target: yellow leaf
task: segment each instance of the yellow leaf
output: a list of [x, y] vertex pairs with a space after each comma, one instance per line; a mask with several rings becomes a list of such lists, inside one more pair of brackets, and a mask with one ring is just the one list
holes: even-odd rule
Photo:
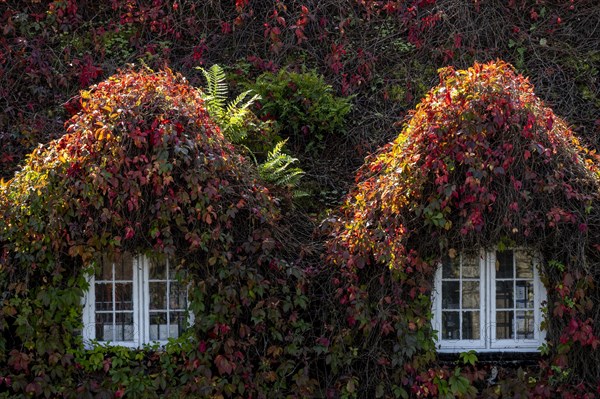
[[90, 99], [91, 97], [90, 92], [88, 91], [81, 91], [81, 98], [84, 99]]

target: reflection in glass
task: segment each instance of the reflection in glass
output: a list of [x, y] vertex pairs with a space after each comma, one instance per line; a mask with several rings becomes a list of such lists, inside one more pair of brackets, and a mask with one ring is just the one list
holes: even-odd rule
[[115, 313], [115, 341], [133, 341], [133, 313], [129, 312]]
[[452, 258], [448, 257], [444, 257], [442, 261], [442, 278], [459, 278], [460, 265], [460, 261], [459, 257]]
[[167, 282], [149, 282], [150, 305], [150, 309], [156, 310], [159, 309], [167, 309]]
[[150, 340], [163, 340], [168, 338], [167, 330], [167, 326], [166, 313], [164, 312], [150, 312]]
[[116, 312], [114, 313], [96, 313], [96, 323], [95, 327], [96, 331], [96, 339], [99, 341], [133, 341], [133, 312]]
[[452, 312], [442, 311], [442, 339], [460, 340], [460, 325], [459, 312]]
[[505, 251], [496, 251], [496, 278], [513, 278], [513, 251], [509, 250]]
[[513, 281], [496, 281], [496, 307], [505, 309], [508, 308], [513, 308]]
[[442, 309], [459, 309], [460, 305], [460, 289], [459, 291], [460, 283], [457, 281], [442, 281]]
[[479, 309], [480, 305], [480, 300], [479, 281], [463, 281], [462, 288], [462, 309]]
[[[114, 340], [112, 329], [113, 323], [113, 313], [96, 313], [95, 323], [96, 333], [95, 337], [99, 341], [105, 341]], [[105, 328], [109, 326], [111, 328]]]
[[479, 311], [467, 311], [462, 313], [463, 320], [462, 329], [462, 339], [480, 339], [480, 320]]
[[498, 311], [496, 314], [496, 339], [514, 339], [513, 330], [513, 323], [514, 311]]
[[112, 295], [112, 283], [95, 283], [95, 306], [96, 310], [100, 311], [113, 310]]
[[123, 254], [114, 260], [115, 268], [115, 275], [114, 280], [122, 280], [131, 281], [133, 278], [133, 260], [132, 256], [126, 253], [127, 254]]
[[171, 337], [178, 337], [183, 331], [186, 324], [185, 312], [181, 311], [176, 312], [172, 312], [170, 315], [170, 323], [171, 327], [170, 334]]
[[185, 324], [186, 319], [185, 316], [185, 312], [183, 311], [179, 311], [177, 312], [171, 312], [170, 317], [170, 323], [178, 326], [182, 329]]
[[516, 251], [515, 255], [516, 265], [516, 278], [533, 278], [533, 260], [531, 256], [527, 252], [523, 251]]
[[159, 340], [166, 340], [169, 338], [177, 338], [183, 330], [185, 318], [185, 314], [182, 310], [178, 312], [169, 312], [167, 322], [167, 312], [150, 312], [150, 340], [156, 341]]
[[179, 283], [170, 283], [170, 292], [169, 305], [170, 309], [185, 309], [187, 306], [187, 299], [186, 301], [187, 294], [187, 290], [183, 289]]
[[534, 304], [534, 300], [533, 281], [516, 281], [515, 297], [516, 301], [516, 308], [525, 308], [529, 309], [533, 308]]
[[185, 314], [184, 310], [187, 306], [187, 290], [179, 283], [172, 278], [170, 269], [168, 263], [153, 261], [150, 266], [150, 280], [149, 284], [150, 300], [150, 307], [149, 336], [150, 340], [155, 341], [163, 341], [169, 338], [174, 338], [178, 337], [183, 329], [184, 325]]
[[480, 270], [479, 256], [475, 255], [464, 255], [462, 258], [462, 274], [463, 278], [479, 278]]
[[97, 270], [95, 275], [95, 279], [100, 281], [104, 280], [108, 280], [108, 281], [112, 280], [113, 276], [113, 263], [104, 257], [101, 262], [101, 264], [99, 270]]
[[534, 339], [534, 315], [533, 311], [516, 311], [517, 339]]
[[149, 276], [151, 280], [165, 280], [167, 279], [167, 275], [166, 270], [167, 270], [167, 266], [166, 262], [160, 262], [156, 260], [152, 260], [150, 261], [149, 272]]
[[133, 283], [115, 283], [115, 310], [133, 310]]

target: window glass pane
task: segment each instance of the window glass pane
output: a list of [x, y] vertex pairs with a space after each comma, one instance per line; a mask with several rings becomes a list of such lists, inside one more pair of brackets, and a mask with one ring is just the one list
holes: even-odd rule
[[496, 251], [496, 278], [513, 278], [513, 251], [507, 250], [509, 251]]
[[496, 339], [514, 339], [513, 330], [513, 322], [514, 312], [510, 311], [498, 311], [496, 314]]
[[459, 301], [460, 296], [459, 295], [459, 281], [442, 281], [442, 309], [459, 309], [460, 302]]
[[462, 309], [479, 309], [480, 305], [480, 300], [479, 281], [463, 281], [462, 290]]
[[150, 309], [167, 309], [167, 282], [149, 282], [150, 305]]
[[496, 308], [513, 308], [513, 281], [496, 281]]
[[150, 261], [149, 272], [149, 276], [151, 280], [166, 280], [167, 278], [166, 270], [167, 268], [166, 262], [161, 262], [156, 260], [152, 260]]
[[134, 333], [133, 324], [133, 312], [124, 312], [122, 313], [116, 313], [115, 316], [115, 340], [120, 341], [133, 341], [133, 331]]
[[187, 290], [182, 288], [179, 283], [171, 283], [170, 288], [170, 292], [169, 305], [170, 309], [185, 309], [187, 306]]
[[462, 339], [471, 339], [475, 340], [480, 338], [480, 311], [467, 311], [462, 313], [463, 320], [462, 329]]
[[95, 310], [100, 311], [113, 310], [112, 295], [112, 283], [95, 283]]
[[150, 312], [150, 340], [154, 341], [161, 340], [165, 340], [169, 338], [177, 338], [183, 330], [185, 321], [185, 312], [170, 312], [168, 316], [169, 322], [167, 323], [167, 312]]
[[442, 339], [459, 340], [460, 338], [460, 329], [459, 312], [448, 312], [444, 311], [442, 314]]
[[96, 280], [112, 281], [113, 279], [113, 264], [112, 260], [105, 257], [103, 257], [101, 263], [99, 270], [97, 270], [95, 277]]
[[170, 326], [169, 337], [176, 338], [182, 333], [185, 325], [185, 312], [180, 311], [178, 312], [170, 312]]
[[149, 316], [150, 318], [150, 340], [154, 341], [159, 340], [163, 340], [168, 338], [167, 314], [164, 312], [151, 312]]
[[459, 278], [460, 258], [456, 257], [452, 259], [449, 257], [444, 257], [442, 261], [442, 278]]
[[517, 308], [525, 308], [530, 309], [534, 307], [534, 296], [533, 281], [516, 281], [516, 289], [515, 293], [516, 305]]
[[129, 254], [122, 254], [119, 258], [115, 259], [115, 280], [122, 280], [131, 281], [133, 278], [133, 257]]
[[534, 311], [517, 311], [516, 313], [517, 339], [534, 339]]
[[133, 310], [133, 283], [115, 283], [115, 297], [116, 303], [115, 310]]
[[105, 341], [114, 340], [113, 333], [113, 313], [96, 313], [95, 320], [95, 328], [96, 332], [95, 336], [97, 341]]
[[516, 265], [516, 278], [533, 278], [533, 260], [531, 256], [527, 252], [523, 251], [516, 251], [515, 255]]
[[463, 278], [479, 278], [480, 272], [480, 259], [478, 255], [473, 254], [471, 255], [463, 255], [462, 260], [462, 274]]

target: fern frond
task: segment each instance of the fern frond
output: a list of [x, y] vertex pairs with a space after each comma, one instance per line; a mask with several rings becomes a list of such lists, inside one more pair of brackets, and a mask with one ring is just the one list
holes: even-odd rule
[[208, 70], [198, 66], [198, 68], [203, 73], [206, 83], [205, 92], [206, 96], [205, 100], [209, 111], [218, 112], [222, 113], [225, 108], [226, 101], [228, 96], [228, 89], [225, 71], [217, 63]]
[[239, 94], [233, 101], [227, 102], [228, 98], [228, 88], [225, 71], [217, 63], [207, 70], [198, 66], [198, 68], [204, 76], [206, 83], [204, 90], [204, 97], [206, 108], [213, 120], [220, 126], [223, 133], [231, 142], [238, 144], [245, 139], [248, 133], [248, 128], [247, 121], [253, 117], [250, 106], [261, 97], [249, 90]]
[[282, 152], [283, 147], [288, 140], [284, 140], [277, 143], [273, 149], [268, 153], [266, 161], [258, 166], [260, 176], [266, 181], [275, 185], [282, 186], [296, 186], [301, 178], [304, 174], [303, 170], [297, 167], [291, 167], [294, 163], [298, 162], [298, 159]]
[[292, 197], [293, 199], [297, 199], [304, 198], [309, 196], [311, 195], [307, 192], [302, 190], [294, 190], [292, 193]]
[[[257, 100], [261, 98], [257, 93], [251, 96], [252, 92], [250, 89], [241, 93], [232, 101], [227, 105], [227, 112], [233, 112], [237, 110], [246, 110]], [[242, 102], [248, 97], [250, 97], [246, 102], [242, 104]]]
[[269, 151], [268, 156], [268, 158], [275, 158], [280, 155], [283, 148], [286, 143], [287, 143], [288, 139], [284, 139], [286, 140], [279, 141], [271, 151]]

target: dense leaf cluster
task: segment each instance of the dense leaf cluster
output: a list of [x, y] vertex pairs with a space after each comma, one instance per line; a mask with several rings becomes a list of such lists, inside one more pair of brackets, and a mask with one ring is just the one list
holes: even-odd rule
[[[208, 116], [200, 92], [173, 72], [122, 72], [84, 92], [68, 105], [75, 115], [66, 123], [67, 135], [35, 150], [12, 180], [0, 186], [0, 288], [3, 293], [0, 314], [0, 397], [160, 396], [237, 397], [435, 397], [461, 395], [553, 397], [559, 394], [588, 398], [597, 387], [598, 370], [587, 366], [599, 362], [598, 263], [598, 210], [599, 166], [597, 154], [581, 145], [568, 126], [534, 95], [532, 86], [505, 63], [499, 61], [460, 71], [449, 68], [441, 71], [441, 83], [425, 96], [395, 141], [367, 160], [340, 214], [323, 224], [331, 233], [326, 261], [317, 267], [301, 257], [319, 247], [291, 237], [281, 217], [279, 205], [246, 159], [239, 155]], [[538, 373], [520, 373], [488, 388], [485, 368], [437, 366], [431, 320], [432, 275], [441, 255], [500, 244], [530, 247], [542, 253], [544, 282], [549, 292], [547, 315], [548, 344]], [[143, 253], [149, 256], [170, 256], [187, 275], [196, 323], [186, 335], [164, 348], [125, 349], [96, 347], [85, 351], [77, 332], [81, 327], [81, 296], [100, 256], [113, 252]], [[179, 25], [162, 16], [161, 1], [150, 7], [129, 2], [114, 2], [112, 8], [122, 16], [118, 26], [132, 29], [112, 31], [111, 50], [125, 52], [124, 37], [141, 44], [143, 35], [177, 36]], [[40, 18], [52, 27], [82, 23], [72, 1], [51, 3], [63, 12]], [[310, 9], [301, 6], [293, 35], [305, 46], [316, 23]], [[364, 2], [351, 9], [374, 19], [410, 13], [407, 9], [381, 8], [378, 2]], [[235, 35], [252, 22], [250, 2], [238, 1], [225, 11], [239, 14]], [[326, 59], [339, 74], [350, 63], [343, 45], [337, 44]], [[372, 72], [366, 51], [355, 59], [365, 76]], [[436, 25], [418, 12], [407, 26]], [[288, 24], [278, 18], [292, 12], [281, 6], [272, 23]], [[418, 35], [409, 37], [415, 47], [427, 29], [416, 28]], [[350, 29], [352, 21], [335, 21], [339, 31]], [[417, 2], [424, 10], [436, 2]], [[354, 90], [367, 81], [355, 78]], [[234, 28], [222, 25], [224, 36]], [[299, 215], [285, 215], [297, 224]], [[474, 363], [467, 354], [463, 363]]]
[[327, 85], [322, 77], [313, 70], [300, 73], [293, 72], [282, 69], [277, 74], [265, 73], [259, 76], [251, 86], [261, 97], [258, 115], [273, 120], [282, 136], [289, 140], [291, 145], [300, 153], [304, 150], [317, 154], [322, 151], [327, 140], [331, 140], [331, 136], [343, 136], [343, 128], [346, 116], [350, 110], [350, 99], [335, 96], [331, 86]]
[[63, 123], [73, 113], [78, 90], [107, 78], [128, 63], [143, 61], [155, 69], [166, 65], [185, 74], [195, 86], [201, 85], [201, 75], [193, 68], [214, 65], [235, 66], [236, 71], [251, 79], [263, 72], [303, 66], [315, 69], [337, 93], [356, 94], [349, 121], [343, 128], [347, 134], [328, 141], [323, 158], [305, 160], [307, 174], [331, 191], [347, 190], [354, 169], [361, 164], [364, 156], [395, 137], [397, 130], [394, 124], [412, 108], [435, 82], [435, 71], [442, 66], [468, 67], [476, 60], [506, 59], [532, 80], [539, 95], [572, 124], [580, 136], [594, 145], [599, 129], [598, 51], [600, 40], [595, 34], [600, 10], [597, 0], [497, 0], [475, 1], [451, 0], [333, 0], [221, 1], [199, 2], [195, 0], [103, 1], [56, 0], [52, 1], [4, 1], [0, 12], [0, 98], [0, 174], [5, 178], [13, 175], [21, 160], [37, 145], [61, 136]]
[[600, 353], [599, 316], [593, 305], [598, 299], [599, 256], [598, 251], [599, 230], [600, 160], [596, 153], [584, 148], [565, 123], [536, 97], [530, 84], [504, 62], [475, 65], [467, 70], [444, 69], [440, 71], [441, 83], [425, 96], [395, 141], [370, 158], [357, 176], [357, 185], [347, 198], [341, 215], [332, 222], [333, 236], [329, 243], [329, 259], [341, 269], [337, 295], [347, 307], [347, 328], [353, 331], [352, 343], [368, 342], [368, 355], [360, 356], [346, 366], [364, 383], [364, 395], [381, 390], [377, 382], [390, 380], [412, 388], [414, 394], [433, 396], [471, 392], [450, 389], [440, 381], [454, 374], [424, 373], [424, 362], [431, 360], [434, 353], [430, 297], [434, 271], [443, 255], [499, 245], [520, 246], [536, 249], [543, 257], [542, 273], [548, 292], [546, 360], [539, 376], [519, 383], [542, 397], [551, 397], [558, 392], [593, 392], [600, 377], [597, 369], [587, 365], [597, 363]]

